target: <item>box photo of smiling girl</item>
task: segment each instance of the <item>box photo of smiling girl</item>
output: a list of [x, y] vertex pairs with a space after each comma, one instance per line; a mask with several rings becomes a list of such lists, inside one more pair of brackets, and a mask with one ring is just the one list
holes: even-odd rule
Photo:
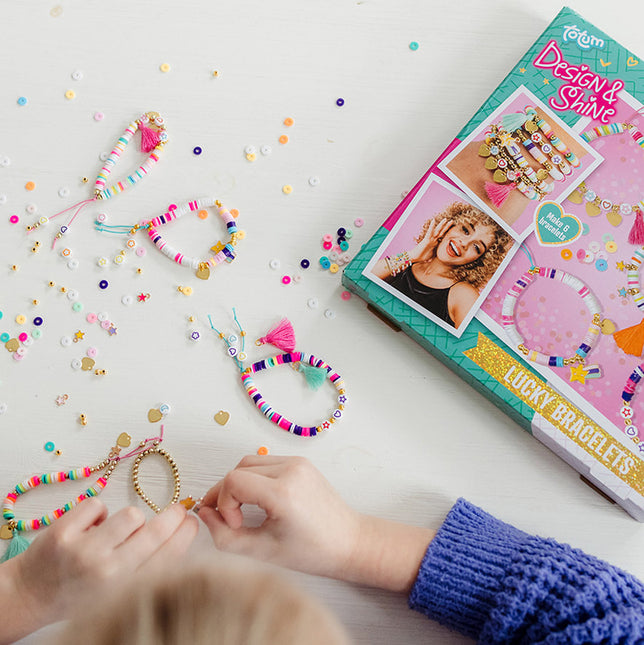
[[343, 274], [343, 283], [383, 316], [462, 377], [639, 521], [644, 521], [644, 290], [640, 268], [644, 262], [644, 62], [571, 10], [565, 7], [349, 264]]

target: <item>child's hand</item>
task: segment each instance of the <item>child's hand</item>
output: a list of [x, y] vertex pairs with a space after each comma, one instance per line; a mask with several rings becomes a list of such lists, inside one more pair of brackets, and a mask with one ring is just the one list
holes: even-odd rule
[[150, 566], [179, 556], [185, 551], [197, 533], [198, 524], [194, 518], [186, 516], [185, 507], [176, 504], [147, 522], [142, 510], [132, 507], [125, 508], [108, 517], [105, 505], [96, 498], [89, 498], [54, 522], [52, 526], [42, 531], [25, 552], [0, 566], [3, 581], [0, 587], [0, 598], [4, 598], [5, 616], [0, 631], [0, 642], [9, 642], [46, 624], [64, 618], [71, 607], [88, 598], [100, 598], [101, 585], [107, 580], [119, 577], [125, 579], [142, 565]]
[[[311, 574], [321, 575], [398, 591], [407, 591], [415, 579], [420, 562], [435, 531], [390, 522], [358, 513], [350, 508], [322, 475], [307, 459], [299, 457], [247, 456], [206, 494], [199, 510], [199, 517], [208, 527], [216, 546], [220, 549], [255, 557]], [[267, 517], [259, 527], [243, 527], [242, 508], [244, 504], [256, 505], [265, 511]]]
[[[304, 572], [332, 577], [340, 577], [357, 546], [360, 530], [360, 516], [348, 506], [315, 467], [306, 459], [298, 457], [258, 456], [245, 456], [240, 463], [212, 488], [206, 493], [197, 515], [208, 527], [217, 548], [262, 559]], [[260, 527], [243, 527], [242, 504], [257, 505], [268, 515]]]
[[424, 236], [420, 242], [409, 253], [412, 262], [425, 262], [429, 261], [435, 257], [437, 247], [441, 239], [454, 224], [453, 220], [443, 219], [439, 221], [432, 219]]

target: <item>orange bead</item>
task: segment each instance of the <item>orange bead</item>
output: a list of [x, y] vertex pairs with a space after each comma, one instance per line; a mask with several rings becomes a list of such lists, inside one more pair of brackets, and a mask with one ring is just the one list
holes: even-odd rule
[[283, 122], [285, 126], [289, 127], [293, 125], [294, 123], [294, 122], [293, 118], [289, 117], [287, 117]]
[[267, 447], [263, 446], [262, 445], [259, 449], [258, 447], [257, 454], [260, 455], [267, 455], [268, 453], [269, 452]]
[[33, 191], [34, 190], [36, 186], [34, 182], [32, 181], [28, 181], [25, 185], [25, 189], [29, 191]]
[[281, 135], [278, 140], [280, 144], [285, 144], [287, 143], [289, 139], [287, 135]]
[[208, 211], [204, 209], [198, 212], [198, 217], [203, 220], [207, 218], [208, 216]]
[[239, 216], [239, 212], [238, 209], [230, 209], [230, 214], [235, 218], [237, 218]]

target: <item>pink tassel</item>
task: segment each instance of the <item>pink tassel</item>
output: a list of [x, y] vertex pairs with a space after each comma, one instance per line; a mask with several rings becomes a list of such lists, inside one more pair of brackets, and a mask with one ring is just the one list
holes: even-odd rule
[[644, 244], [644, 220], [642, 215], [642, 211], [638, 209], [636, 215], [634, 223], [629, 233], [628, 240], [629, 244], [636, 245], [640, 245]]
[[160, 141], [160, 137], [159, 132], [140, 123], [139, 128], [141, 135], [141, 152], [150, 152], [157, 146]]
[[281, 350], [289, 352], [295, 350], [295, 335], [292, 325], [288, 319], [283, 318], [277, 326], [269, 331], [264, 337], [260, 338], [256, 341], [256, 345], [260, 345], [268, 343], [273, 345]]
[[485, 191], [495, 207], [500, 207], [508, 197], [512, 190], [516, 188], [516, 183], [502, 184], [498, 184], [493, 182], [485, 181]]

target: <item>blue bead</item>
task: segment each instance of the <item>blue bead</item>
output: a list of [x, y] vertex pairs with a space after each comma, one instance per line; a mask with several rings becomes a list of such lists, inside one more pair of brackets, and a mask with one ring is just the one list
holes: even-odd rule
[[100, 289], [104, 289], [103, 290], [107, 288], [109, 283], [108, 282], [107, 280], [101, 280], [99, 283], [99, 285]]
[[310, 265], [310, 263], [308, 259], [305, 258], [301, 260], [300, 265], [301, 267], [305, 269], [309, 267]]

